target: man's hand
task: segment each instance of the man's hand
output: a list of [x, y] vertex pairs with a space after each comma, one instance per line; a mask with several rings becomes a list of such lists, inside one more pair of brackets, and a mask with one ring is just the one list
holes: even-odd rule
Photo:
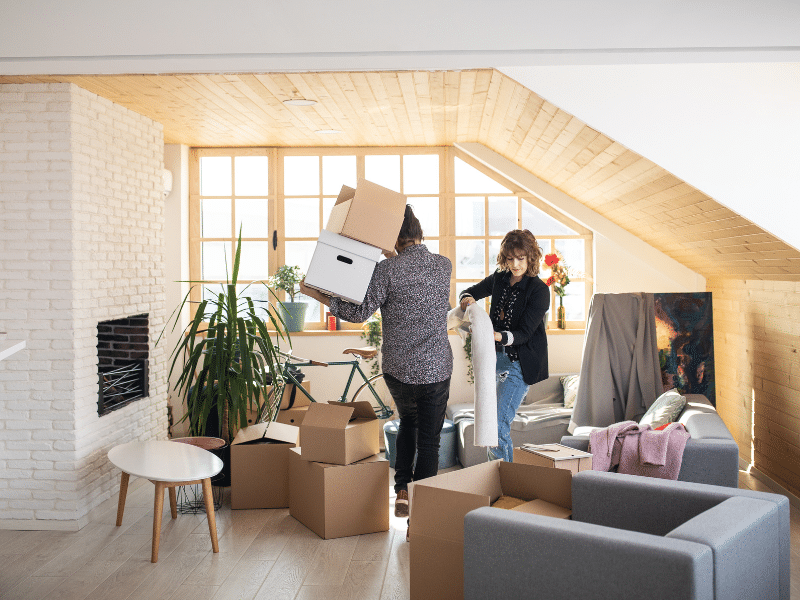
[[461, 301], [460, 305], [461, 309], [465, 311], [469, 305], [474, 304], [476, 301], [470, 296], [465, 296]]

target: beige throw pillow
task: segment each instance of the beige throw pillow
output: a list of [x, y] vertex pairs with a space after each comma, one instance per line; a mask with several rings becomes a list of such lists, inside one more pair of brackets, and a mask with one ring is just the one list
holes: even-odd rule
[[640, 421], [639, 425], [649, 425], [654, 429], [664, 425], [675, 421], [685, 406], [686, 404], [686, 398], [677, 391], [673, 389], [663, 393], [650, 407]]
[[573, 408], [577, 396], [579, 381], [579, 375], [570, 375], [566, 376], [562, 376], [560, 379], [564, 392], [564, 408]]

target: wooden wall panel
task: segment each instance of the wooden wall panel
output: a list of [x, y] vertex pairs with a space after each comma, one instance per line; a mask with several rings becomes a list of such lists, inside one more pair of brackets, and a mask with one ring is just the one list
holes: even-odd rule
[[742, 458], [794, 494], [800, 497], [800, 333], [800, 283], [779, 281], [738, 280], [716, 278], [708, 280], [707, 289], [713, 293], [715, 353], [717, 389], [717, 408], [737, 441]]

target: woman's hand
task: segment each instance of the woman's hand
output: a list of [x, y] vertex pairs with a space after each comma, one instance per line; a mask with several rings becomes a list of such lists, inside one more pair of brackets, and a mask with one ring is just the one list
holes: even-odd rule
[[494, 334], [494, 341], [497, 342], [502, 342], [502, 334], [499, 332], [495, 331]]
[[474, 298], [470, 296], [465, 296], [461, 301], [460, 306], [461, 310], [465, 311], [469, 305], [473, 304], [476, 302]]

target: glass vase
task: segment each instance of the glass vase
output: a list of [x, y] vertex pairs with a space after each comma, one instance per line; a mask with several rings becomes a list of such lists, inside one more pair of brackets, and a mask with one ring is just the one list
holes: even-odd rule
[[565, 309], [563, 305], [563, 296], [559, 296], [559, 306], [557, 310], [557, 326], [559, 329], [566, 330], [566, 320]]

